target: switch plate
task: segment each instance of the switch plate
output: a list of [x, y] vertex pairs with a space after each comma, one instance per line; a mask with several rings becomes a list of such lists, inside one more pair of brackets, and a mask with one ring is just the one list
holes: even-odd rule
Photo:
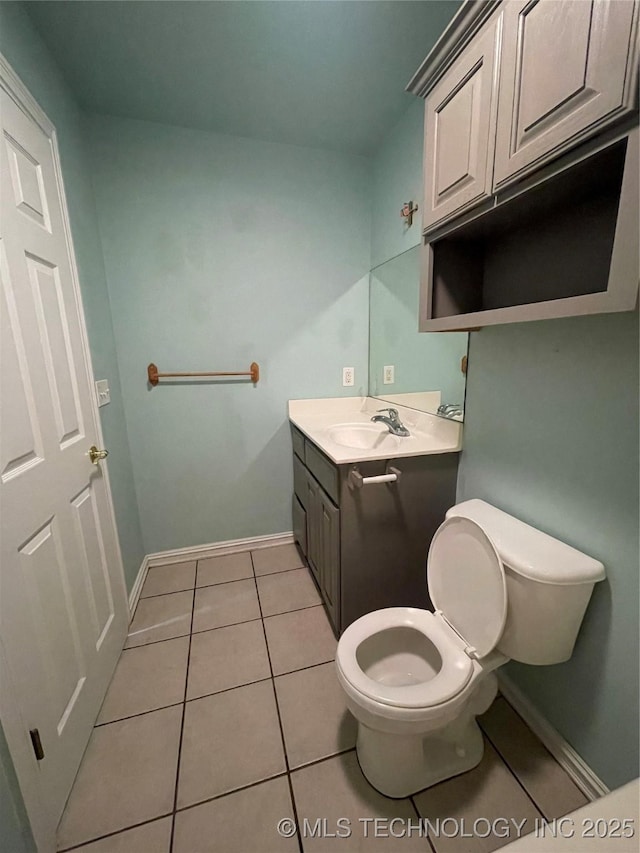
[[95, 381], [96, 394], [98, 407], [106, 405], [110, 403], [110, 392], [108, 380], [104, 379]]
[[383, 384], [387, 385], [390, 384], [394, 384], [395, 379], [394, 374], [394, 365], [387, 365], [383, 367]]
[[355, 378], [354, 376], [355, 372], [353, 367], [343, 367], [343, 383], [342, 383], [344, 387], [350, 387], [354, 386]]

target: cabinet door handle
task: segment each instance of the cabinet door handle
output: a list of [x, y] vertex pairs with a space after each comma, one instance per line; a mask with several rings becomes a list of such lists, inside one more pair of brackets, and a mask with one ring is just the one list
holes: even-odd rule
[[393, 483], [398, 481], [401, 474], [400, 470], [393, 467], [389, 467], [386, 474], [380, 475], [365, 477], [355, 468], [351, 470], [350, 475], [351, 483], [357, 488], [362, 488], [363, 486], [381, 483]]

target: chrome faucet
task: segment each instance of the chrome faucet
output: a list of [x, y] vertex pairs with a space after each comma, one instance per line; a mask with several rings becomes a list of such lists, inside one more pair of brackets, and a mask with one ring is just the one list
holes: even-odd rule
[[453, 419], [454, 418], [461, 418], [463, 415], [463, 409], [461, 404], [457, 403], [451, 403], [447, 404], [441, 404], [438, 408], [436, 413], [442, 416]]
[[377, 414], [371, 417], [371, 421], [384, 423], [392, 434], [399, 436], [406, 437], [410, 435], [409, 430], [400, 422], [398, 411], [394, 408], [382, 409], [377, 411], [382, 412], [388, 412], [388, 415]]

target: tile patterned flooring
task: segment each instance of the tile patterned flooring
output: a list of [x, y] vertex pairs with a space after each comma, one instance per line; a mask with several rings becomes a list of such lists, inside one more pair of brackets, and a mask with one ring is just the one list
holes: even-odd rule
[[[462, 838], [459, 831], [428, 838], [415, 829], [420, 818], [455, 820], [449, 826], [470, 828], [476, 820], [514, 819], [531, 832], [535, 819], [554, 819], [586, 803], [586, 798], [501, 696], [480, 720], [486, 740], [484, 758], [477, 768], [403, 800], [390, 800], [373, 789], [361, 775], [355, 751], [356, 723], [347, 711], [333, 670], [336, 642], [312, 579], [293, 544], [150, 569], [117, 667], [59, 827], [59, 851], [80, 847], [80, 853], [285, 853], [327, 851], [422, 851], [426, 853], [489, 853], [511, 840], [495, 834]], [[275, 826], [284, 817], [308, 825], [306, 836], [280, 837]], [[350, 820], [350, 837], [327, 837], [345, 825]], [[375, 818], [401, 822], [374, 825]], [[320, 831], [311, 832], [320, 817]]]

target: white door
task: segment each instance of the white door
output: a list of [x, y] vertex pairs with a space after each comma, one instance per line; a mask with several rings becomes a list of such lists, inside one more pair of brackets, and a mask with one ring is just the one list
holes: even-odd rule
[[[0, 167], [1, 376], [0, 455], [1, 560], [0, 567], [0, 636], [4, 661], [3, 706], [9, 699], [17, 709], [6, 733], [30, 816], [37, 807], [39, 822], [51, 836], [65, 804], [126, 634], [128, 610], [118, 543], [104, 463], [91, 464], [88, 449], [100, 441], [89, 360], [53, 129], [27, 94], [16, 94], [20, 81], [6, 81], [10, 72], [2, 65]], [[37, 730], [45, 756], [37, 760], [29, 732]], [[16, 719], [22, 720], [21, 732], [17, 732]]]

